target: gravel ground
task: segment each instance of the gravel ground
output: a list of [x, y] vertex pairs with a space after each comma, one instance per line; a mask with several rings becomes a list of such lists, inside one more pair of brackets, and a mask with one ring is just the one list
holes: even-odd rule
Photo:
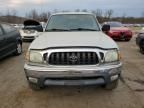
[[100, 87], [78, 87], [80, 86], [74, 87], [50, 87], [44, 90], [40, 91], [32, 91], [28, 86], [25, 76], [23, 68], [24, 62], [24, 54], [26, 51], [29, 45], [29, 43], [24, 43], [23, 48], [24, 52], [23, 55], [19, 56], [11, 56], [4, 59], [0, 61], [0, 108], [144, 108], [144, 56], [140, 53], [138, 48], [135, 44], [135, 37], [129, 42], [117, 42], [120, 48], [122, 54], [123, 60], [122, 58], [123, 64], [123, 71], [121, 80], [119, 84], [118, 88], [112, 91], [107, 91]]

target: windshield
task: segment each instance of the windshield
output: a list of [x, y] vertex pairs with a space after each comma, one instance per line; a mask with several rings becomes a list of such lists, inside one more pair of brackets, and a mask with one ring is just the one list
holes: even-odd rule
[[97, 22], [96, 21], [95, 17], [92, 15], [75, 15], [69, 14], [71, 15], [55, 15], [51, 17], [46, 28], [46, 31], [57, 30], [72, 30], [70, 31], [79, 30], [84, 30], [82, 31], [88, 30], [99, 31], [100, 29]]
[[34, 30], [36, 29], [36, 26], [26, 26], [22, 29]]
[[43, 29], [41, 25], [37, 25], [39, 26], [26, 26], [22, 29], [27, 30], [35, 30], [39, 32], [43, 32]]
[[106, 23], [110, 25], [110, 27], [122, 27], [123, 26], [122, 23], [118, 22], [108, 22]]

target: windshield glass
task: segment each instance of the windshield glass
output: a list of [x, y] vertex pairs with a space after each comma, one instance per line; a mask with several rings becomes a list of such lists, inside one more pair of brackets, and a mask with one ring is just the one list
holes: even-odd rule
[[35, 30], [39, 32], [42, 32], [43, 30], [42, 26], [40, 25], [36, 26], [26, 26], [22, 29], [27, 30]]
[[36, 29], [36, 26], [26, 26], [22, 29], [34, 30]]
[[69, 14], [71, 15], [55, 15], [51, 17], [46, 28], [46, 31], [55, 30], [53, 29], [57, 30], [55, 29], [60, 30], [92, 30], [99, 31], [100, 29], [98, 25], [94, 16], [92, 15], [75, 15]]
[[107, 24], [111, 25], [109, 26], [112, 27], [122, 27], [123, 26], [122, 23], [118, 22], [108, 22]]

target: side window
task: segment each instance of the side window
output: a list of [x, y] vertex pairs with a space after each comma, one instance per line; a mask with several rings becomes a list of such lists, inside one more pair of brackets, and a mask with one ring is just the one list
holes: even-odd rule
[[2, 26], [5, 32], [8, 33], [16, 30], [15, 29], [15, 28], [11, 26], [6, 24], [2, 24]]
[[4, 35], [3, 34], [2, 28], [0, 26], [0, 36]]

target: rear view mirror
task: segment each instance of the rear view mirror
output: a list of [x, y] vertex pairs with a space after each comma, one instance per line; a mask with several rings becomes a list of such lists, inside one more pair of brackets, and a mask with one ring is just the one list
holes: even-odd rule
[[111, 31], [110, 30], [110, 25], [106, 24], [105, 23], [102, 27], [102, 31], [105, 32]]

